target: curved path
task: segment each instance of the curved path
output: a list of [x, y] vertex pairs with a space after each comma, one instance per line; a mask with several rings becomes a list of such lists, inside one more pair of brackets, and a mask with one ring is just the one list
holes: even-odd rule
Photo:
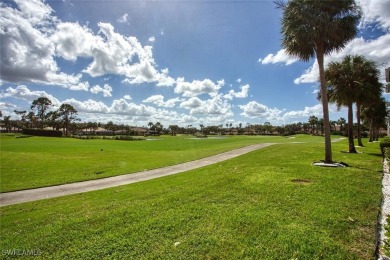
[[80, 182], [60, 185], [27, 190], [3, 193], [0, 193], [0, 206], [4, 206], [38, 200], [63, 196], [73, 194], [103, 189], [152, 179], [175, 174], [194, 169], [209, 165], [236, 157], [247, 153], [256, 150], [272, 145], [272, 143], [263, 143], [248, 146], [219, 154], [201, 159], [180, 164], [146, 171], [123, 175], [100, 179]]

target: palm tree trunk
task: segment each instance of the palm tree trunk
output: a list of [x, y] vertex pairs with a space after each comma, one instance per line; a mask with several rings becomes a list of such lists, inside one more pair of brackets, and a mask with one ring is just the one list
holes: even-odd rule
[[353, 105], [354, 104], [350, 103], [348, 105], [348, 131], [349, 149], [349, 153], [357, 153], [356, 149], [355, 148], [354, 141], [353, 124]]
[[374, 141], [378, 141], [379, 139], [379, 127], [380, 129], [379, 125], [377, 125], [375, 126], [374, 137]]
[[356, 104], [356, 109], [357, 109], [356, 113], [357, 121], [357, 132], [358, 146], [364, 147], [362, 146], [364, 146], [362, 142], [361, 133], [361, 122], [360, 115], [361, 109], [361, 105], [358, 101]]
[[373, 142], [373, 119], [370, 119], [369, 132], [369, 142]]
[[331, 141], [329, 121], [329, 120], [328, 97], [327, 92], [325, 76], [324, 69], [324, 55], [323, 44], [318, 44], [316, 53], [318, 65], [319, 65], [320, 83], [321, 98], [323, 110], [324, 126], [325, 148], [325, 162], [328, 163], [332, 163], [332, 156]]

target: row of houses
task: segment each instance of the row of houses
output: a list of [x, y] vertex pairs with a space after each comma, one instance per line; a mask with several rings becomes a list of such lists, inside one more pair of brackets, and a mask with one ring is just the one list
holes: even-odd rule
[[156, 135], [156, 131], [150, 131], [149, 129], [141, 127], [133, 127], [128, 129], [114, 130], [116, 131], [106, 129], [101, 127], [96, 128], [98, 129], [84, 129], [80, 131], [78, 131], [77, 135], [97, 135], [101, 136], [120, 135], [128, 135], [128, 134], [140, 136], [151, 135]]

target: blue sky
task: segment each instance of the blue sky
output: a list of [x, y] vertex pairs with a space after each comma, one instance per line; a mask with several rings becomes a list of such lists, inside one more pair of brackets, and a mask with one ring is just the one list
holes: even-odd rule
[[[102, 0], [80, 1], [65, 0], [61, 1], [16, 0], [0, 2], [0, 42], [1, 54], [0, 109], [4, 115], [11, 115], [15, 118], [14, 110], [28, 110], [32, 101], [42, 95], [52, 99], [54, 110], [64, 103], [74, 105], [82, 121], [114, 122], [145, 127], [149, 121], [160, 122], [166, 127], [171, 124], [186, 125], [254, 124], [270, 123], [276, 125], [307, 121], [310, 115], [322, 116], [322, 107], [316, 98], [318, 71], [315, 59], [305, 63], [286, 55], [281, 46], [280, 21], [282, 14], [272, 1], [107, 1]], [[390, 64], [390, 12], [390, 2], [386, 0], [358, 0], [364, 15], [359, 27], [359, 34], [342, 51], [327, 56], [326, 62], [342, 59], [346, 54], [360, 54], [378, 62], [382, 73]], [[346, 116], [345, 110], [337, 111], [336, 107], [330, 106], [331, 121]]]

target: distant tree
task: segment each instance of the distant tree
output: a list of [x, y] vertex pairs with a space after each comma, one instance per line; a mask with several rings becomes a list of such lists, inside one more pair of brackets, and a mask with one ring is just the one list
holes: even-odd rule
[[28, 124], [30, 128], [35, 128], [37, 125], [37, 120], [38, 120], [34, 112], [29, 112], [26, 117], [28, 121]]
[[155, 125], [155, 131], [156, 131], [159, 136], [160, 134], [161, 133], [163, 129], [163, 125], [159, 122], [158, 121]]
[[304, 61], [309, 61], [312, 57], [316, 56], [319, 69], [319, 75], [321, 99], [323, 110], [325, 141], [325, 162], [329, 163], [332, 162], [332, 155], [330, 131], [329, 116], [326, 82], [324, 70], [324, 56], [340, 49], [344, 47], [346, 43], [354, 38], [357, 32], [357, 25], [361, 17], [360, 10], [354, 0], [332, 1], [294, 0], [290, 0], [286, 3], [282, 1], [277, 1], [277, 6], [283, 10], [282, 25], [282, 45], [289, 55], [295, 56]]
[[4, 116], [3, 119], [4, 126], [6, 130], [7, 133], [10, 133], [12, 129], [12, 127], [11, 116]]
[[308, 123], [303, 123], [303, 130], [305, 133], [309, 133], [310, 131], [310, 124]]
[[[330, 120], [330, 125], [331, 131], [336, 131], [337, 129], [336, 130], [337, 121], [332, 120], [331, 122]], [[333, 126], [333, 130], [332, 128]]]
[[314, 129], [315, 131], [317, 124], [318, 126], [318, 118], [315, 116], [310, 116], [308, 122], [310, 126], [311, 132], [310, 130], [311, 134], [314, 134]]
[[95, 132], [98, 128], [98, 124], [95, 122], [87, 122], [86, 126], [89, 130], [90, 133], [95, 134]]
[[198, 125], [200, 126], [201, 132], [202, 133], [203, 133], [204, 125], [202, 124]]
[[110, 121], [106, 123], [104, 127], [105, 129], [110, 131], [114, 131], [114, 123], [111, 121]]
[[27, 111], [22, 111], [14, 110], [14, 113], [17, 115], [21, 117], [21, 118], [18, 122], [18, 128], [26, 128], [27, 126]]
[[339, 125], [339, 130], [344, 136], [344, 127], [346, 123], [346, 119], [342, 117], [341, 117], [337, 120], [337, 124]]
[[154, 125], [153, 122], [149, 122], [148, 125], [150, 130], [153, 130], [154, 129]]
[[57, 112], [60, 120], [61, 120], [63, 127], [65, 131], [65, 136], [68, 136], [68, 131], [70, 127], [73, 122], [78, 120], [77, 115], [77, 111], [72, 105], [64, 103], [64, 104], [61, 105]]
[[168, 129], [169, 129], [172, 136], [175, 136], [177, 134], [179, 127], [178, 125], [169, 125]]
[[31, 109], [31, 110], [36, 111], [36, 115], [39, 120], [39, 127], [44, 129], [45, 125], [46, 113], [52, 104], [51, 100], [46, 97], [40, 97], [32, 102]]
[[325, 134], [324, 133], [324, 120], [325, 119], [321, 118], [319, 120], [318, 118], [317, 127], [318, 125], [317, 131], [318, 129], [319, 128], [321, 132], [321, 135]]
[[59, 121], [60, 115], [58, 111], [50, 111], [49, 113], [48, 111], [46, 118], [47, 116], [47, 123], [50, 128], [51, 126], [53, 130], [59, 130], [61, 126], [61, 122]]
[[385, 119], [387, 115], [386, 100], [382, 97], [376, 102], [375, 102], [368, 106], [363, 106], [362, 109], [362, 117], [365, 122], [369, 125], [369, 142], [377, 141], [379, 136], [379, 127], [385, 123]]
[[271, 132], [272, 126], [270, 122], [265, 122], [263, 126], [265, 133], [265, 134], [269, 134]]

